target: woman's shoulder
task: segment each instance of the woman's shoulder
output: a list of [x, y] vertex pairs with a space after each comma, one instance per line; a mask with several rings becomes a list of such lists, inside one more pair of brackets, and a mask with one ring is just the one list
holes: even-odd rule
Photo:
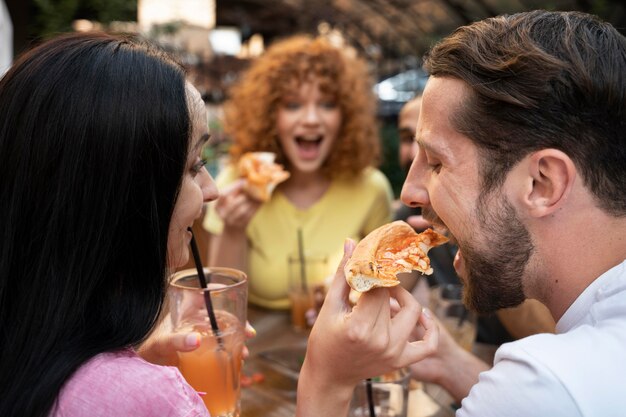
[[115, 352], [107, 352], [97, 355], [78, 369], [61, 390], [53, 416], [58, 417], [90, 415], [95, 416], [125, 415], [144, 416], [160, 415], [165, 416], [208, 416], [206, 409], [197, 393], [189, 386], [175, 367], [160, 366], [148, 363], [142, 359], [133, 351], [129, 349]]

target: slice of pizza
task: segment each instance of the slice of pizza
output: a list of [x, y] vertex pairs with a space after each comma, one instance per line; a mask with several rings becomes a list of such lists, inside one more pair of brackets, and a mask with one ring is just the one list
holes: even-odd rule
[[269, 152], [249, 152], [242, 155], [238, 163], [238, 169], [240, 177], [244, 178], [245, 182], [243, 188], [246, 193], [258, 201], [265, 202], [269, 200], [273, 191], [278, 184], [289, 178], [290, 173], [283, 169], [282, 165], [274, 163], [276, 154]]
[[365, 292], [377, 287], [388, 287], [395, 286], [400, 283], [396, 276], [398, 273], [409, 272], [416, 270], [428, 275], [433, 273], [427, 253], [433, 247], [446, 243], [448, 239], [430, 228], [418, 234], [410, 225], [403, 221], [396, 221], [380, 227], [371, 232], [357, 244], [351, 257], [346, 264], [344, 268], [346, 279], [351, 288], [360, 292]]

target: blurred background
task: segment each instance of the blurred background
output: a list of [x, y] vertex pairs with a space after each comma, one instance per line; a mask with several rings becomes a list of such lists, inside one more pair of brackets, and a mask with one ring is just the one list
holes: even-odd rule
[[9, 67], [14, 57], [42, 40], [61, 32], [97, 30], [136, 34], [150, 39], [176, 55], [187, 68], [192, 81], [203, 95], [211, 118], [212, 135], [218, 139], [217, 146], [208, 150], [214, 175], [219, 166], [218, 162], [228, 147], [228, 140], [221, 132], [221, 104], [227, 96], [229, 86], [236, 81], [241, 71], [275, 39], [298, 33], [323, 34], [340, 43], [350, 45], [369, 62], [372, 76], [376, 83], [374, 90], [378, 98], [378, 110], [384, 154], [381, 168], [390, 180], [397, 196], [405, 175], [397, 161], [398, 139], [396, 129], [397, 114], [403, 103], [422, 91], [427, 75], [421, 70], [421, 57], [431, 44], [460, 26], [491, 16], [539, 8], [551, 10], [577, 10], [595, 14], [610, 22], [624, 34], [626, 29], [626, 6], [622, 0], [290, 0], [0, 0], [0, 76]]

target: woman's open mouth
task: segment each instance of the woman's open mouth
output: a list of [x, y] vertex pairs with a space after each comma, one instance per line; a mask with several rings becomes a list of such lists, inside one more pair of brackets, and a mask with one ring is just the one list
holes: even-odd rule
[[319, 155], [320, 146], [323, 140], [323, 135], [317, 135], [315, 136], [296, 136], [295, 139], [297, 146], [298, 151], [298, 155], [301, 159], [306, 160], [312, 160], [316, 159]]

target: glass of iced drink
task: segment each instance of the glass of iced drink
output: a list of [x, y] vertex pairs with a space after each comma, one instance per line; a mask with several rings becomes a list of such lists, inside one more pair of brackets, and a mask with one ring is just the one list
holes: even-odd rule
[[311, 328], [318, 314], [325, 297], [325, 285], [324, 280], [328, 274], [327, 267], [327, 259], [324, 255], [310, 254], [305, 254], [303, 263], [298, 254], [288, 256], [289, 282], [288, 293], [291, 305], [291, 312], [292, 324], [296, 330], [306, 330]]
[[[240, 379], [247, 306], [247, 278], [244, 272], [228, 268], [204, 268], [208, 289], [201, 289], [195, 268], [175, 273], [170, 284], [169, 299], [173, 331], [186, 333], [194, 331], [200, 334], [200, 345], [196, 350], [189, 352], [179, 352], [179, 369], [189, 384], [202, 395], [202, 398], [212, 417], [238, 417], [240, 413]], [[212, 323], [205, 297], [209, 297], [215, 319]]]

